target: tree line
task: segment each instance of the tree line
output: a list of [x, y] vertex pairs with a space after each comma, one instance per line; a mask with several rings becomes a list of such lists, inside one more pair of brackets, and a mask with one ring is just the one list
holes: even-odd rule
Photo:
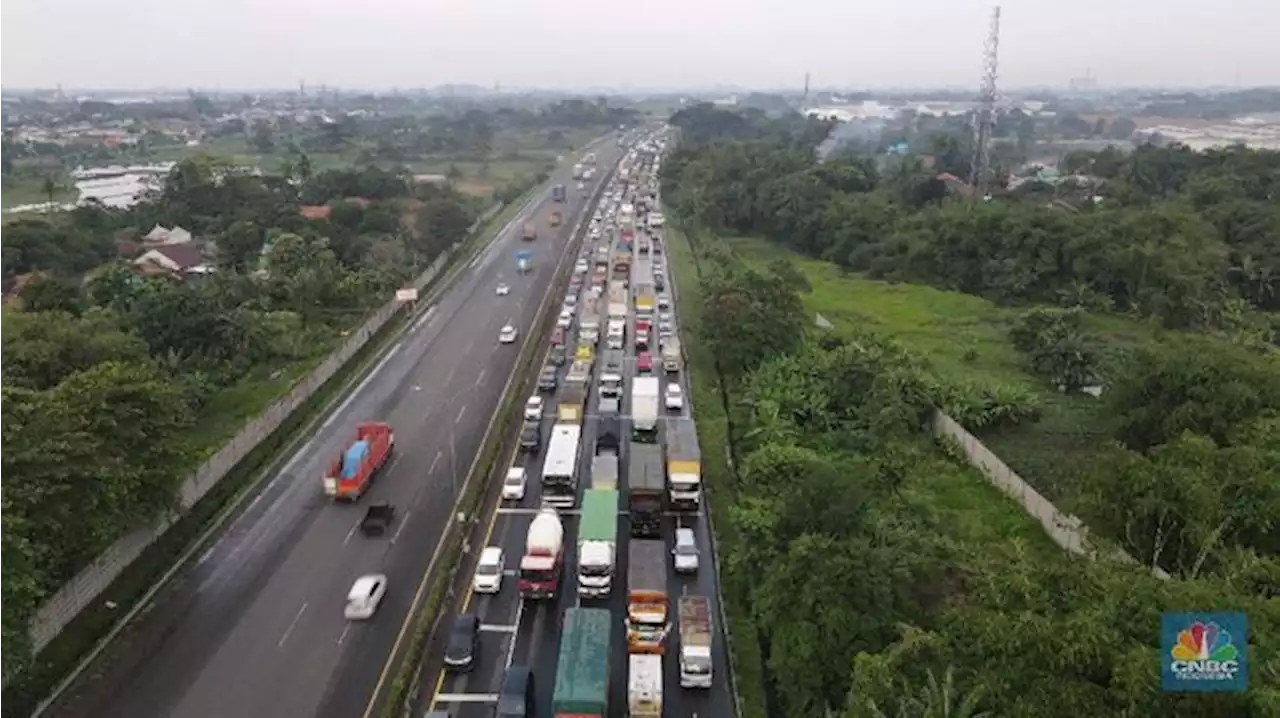
[[[157, 196], [124, 212], [90, 205], [62, 215], [8, 222], [2, 237], [6, 287], [24, 281], [16, 302], [4, 309], [3, 420], [3, 577], [5, 674], [12, 677], [28, 660], [27, 624], [39, 603], [113, 542], [173, 507], [182, 478], [257, 410], [263, 397], [244, 397], [245, 382], [265, 382], [326, 354], [344, 334], [464, 235], [483, 204], [447, 186], [414, 186], [406, 175], [369, 168], [328, 171], [302, 176], [254, 176], [208, 159], [178, 164]], [[184, 227], [205, 247], [210, 273], [185, 277], [141, 275], [129, 258], [146, 249], [141, 238], [157, 225]], [[308, 220], [299, 211], [307, 203], [327, 207], [327, 216]]]
[[[1186, 321], [1186, 293], [1199, 262], [1167, 254], [1195, 246], [1189, 239], [1136, 247], [1125, 242], [1161, 239], [1135, 217], [1109, 227], [1090, 215], [1090, 245], [1068, 242], [1076, 216], [1008, 199], [973, 205], [950, 200], [929, 176], [881, 177], [868, 157], [818, 164], [796, 135], [773, 123], [747, 130], [734, 118], [726, 139], [694, 126], [663, 168], [664, 196], [701, 257], [700, 338], [714, 355], [729, 417], [735, 463], [726, 560], [734, 577], [724, 588], [747, 605], [763, 659], [770, 715], [890, 716], [1270, 715], [1280, 703], [1275, 638], [1280, 630], [1276, 588], [1280, 574], [1280, 366], [1267, 348], [1188, 334], [1185, 344], [1108, 361], [1079, 321], [1082, 291], [1060, 292], [1085, 282], [1099, 305], [1220, 332], [1223, 321]], [[1108, 442], [1089, 466], [1079, 466], [1081, 491], [1071, 498], [1103, 546], [1113, 541], [1136, 558], [1139, 565], [1080, 560], [1012, 542], [1012, 548], [947, 534], [933, 508], [921, 508], [914, 485], [923, 477], [956, 471], [963, 458], [945, 443], [929, 445], [927, 417], [956, 392], [928, 371], [927, 360], [867, 331], [837, 336], [812, 329], [803, 309], [804, 276], [784, 261], [758, 271], [736, 259], [717, 233], [757, 233], [854, 270], [992, 296], [1007, 303], [1048, 302], [1025, 312], [1009, 336], [1035, 373], [1054, 384], [1086, 385], [1107, 373]], [[1250, 615], [1253, 670], [1249, 693], [1208, 696], [1159, 691], [1159, 617], [1163, 611], [1240, 610]], [[1235, 177], [1239, 185], [1268, 181], [1248, 166], [1269, 161], [1237, 150], [1196, 159], [1200, 176]], [[1262, 316], [1257, 303], [1224, 273], [1199, 278], [1243, 316]], [[1198, 214], [1177, 194], [1104, 211]], [[1206, 220], [1198, 242], [1234, 246]], [[997, 413], [1013, 425], [1036, 416], [1013, 407]], [[1145, 251], [1145, 273], [1122, 263]], [[790, 140], [729, 139], [774, 132]], [[1151, 565], [1171, 572], [1169, 582], [1151, 576]]]

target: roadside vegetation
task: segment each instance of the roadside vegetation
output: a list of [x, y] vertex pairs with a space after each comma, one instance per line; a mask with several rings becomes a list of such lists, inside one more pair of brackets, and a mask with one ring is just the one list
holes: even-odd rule
[[[253, 176], [208, 159], [179, 163], [160, 195], [125, 212], [85, 206], [68, 213], [9, 222], [3, 234], [4, 281], [11, 294], [3, 314], [3, 592], [6, 677], [21, 672], [29, 658], [27, 624], [40, 603], [120, 536], [143, 526], [174, 506], [179, 485], [190, 472], [324, 358], [364, 317], [462, 237], [486, 203], [441, 184], [414, 185], [406, 176], [373, 168], [316, 172], [306, 177]], [[144, 238], [158, 225], [189, 231], [191, 241], [167, 246]], [[179, 270], [145, 259], [151, 251], [199, 263]], [[300, 207], [323, 210], [305, 218]]]
[[[695, 106], [673, 116], [683, 141], [664, 165], [664, 199], [685, 233], [669, 233], [679, 290], [698, 292], [693, 327], [708, 351], [692, 359], [695, 406], [709, 465], [720, 441], [734, 460], [721, 476], [708, 468], [739, 682], [759, 681], [766, 713], [779, 716], [1086, 715], [1264, 716], [1280, 710], [1279, 610], [1280, 368], [1272, 348], [1274, 296], [1262, 280], [1279, 270], [1274, 207], [1264, 201], [1280, 161], [1265, 153], [1139, 149], [1100, 206], [1075, 214], [1010, 196], [976, 204], [949, 197], [946, 186], [921, 168], [885, 178], [871, 158], [845, 156], [817, 164], [812, 150], [821, 125]], [[1159, 613], [1188, 610], [1243, 610], [1251, 619], [1251, 686], [1246, 694], [1169, 694], [1159, 690]], [[1076, 558], [1062, 551], [945, 442], [932, 442], [927, 426], [935, 407], [942, 408], [1002, 454], [1033, 485], [1051, 481], [1061, 508], [1081, 514], [1099, 542], [1113, 541], [1139, 560], [1137, 566]], [[719, 391], [724, 438], [703, 428], [703, 405]], [[1236, 192], [1198, 205], [1191, 191], [1216, 180]], [[1225, 219], [1224, 203], [1246, 216], [1274, 218], [1244, 227]], [[1151, 576], [1153, 564], [1173, 575], [1168, 582]], [[815, 312], [835, 326], [816, 329]]]

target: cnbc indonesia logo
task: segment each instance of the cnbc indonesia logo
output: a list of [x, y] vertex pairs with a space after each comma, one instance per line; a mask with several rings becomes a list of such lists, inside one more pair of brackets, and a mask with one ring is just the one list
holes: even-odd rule
[[1178, 685], [1174, 687], [1166, 686], [1175, 690], [1234, 690], [1234, 686], [1220, 684], [1238, 682], [1243, 679], [1241, 655], [1242, 648], [1238, 648], [1231, 632], [1217, 622], [1196, 620], [1177, 632], [1176, 639], [1171, 648], [1167, 648], [1166, 667], [1166, 676], [1174, 679]]

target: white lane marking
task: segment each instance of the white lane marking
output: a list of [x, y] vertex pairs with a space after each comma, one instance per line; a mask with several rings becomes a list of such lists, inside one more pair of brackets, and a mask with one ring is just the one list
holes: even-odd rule
[[474, 694], [452, 693], [440, 693], [435, 696], [433, 701], [439, 703], [497, 703], [499, 698], [498, 694]]
[[408, 521], [412, 511], [411, 509], [406, 511], [397, 529], [391, 539], [391, 544], [395, 544]]
[[442, 457], [442, 450], [438, 450], [428, 470], [429, 475], [433, 473], [437, 465]]
[[479, 630], [483, 632], [505, 633], [512, 634], [516, 633], [518, 630], [518, 625], [507, 625], [481, 624]]
[[482, 369], [481, 373], [476, 380], [475, 385], [477, 387], [481, 386], [485, 377], [487, 369]]
[[343, 645], [344, 642], [351, 628], [352, 624], [348, 622], [337, 640], [337, 645]]
[[[523, 515], [536, 516], [541, 510], [541, 508], [498, 507], [497, 512], [500, 515]], [[576, 516], [582, 512], [578, 509], [559, 508], [556, 512], [561, 516]], [[620, 515], [627, 515], [626, 511], [620, 511]]]
[[[347, 408], [377, 376], [389, 361], [400, 351], [402, 344], [397, 342], [370, 372], [331, 414], [327, 420], [322, 424], [319, 431], [324, 431], [345, 412]], [[286, 464], [285, 471], [290, 467]]]
[[463, 405], [459, 410], [454, 422], [456, 426], [461, 421], [465, 414], [467, 406]]
[[358, 519], [349, 531], [342, 542], [344, 546], [349, 542], [359, 527], [361, 522]]
[[[505, 662], [505, 668], [509, 668], [512, 663], [514, 655], [514, 650], [517, 640], [514, 639], [509, 642]], [[521, 622], [525, 602], [522, 600], [517, 603], [517, 611], [514, 623], [518, 627]]]
[[412, 327], [411, 332], [416, 332], [429, 323], [429, 322], [436, 312], [436, 305], [432, 305], [424, 312], [423, 316], [418, 319]]
[[278, 647], [282, 647], [296, 626], [308, 606], [308, 603], [304, 602], [299, 609], [278, 643]]

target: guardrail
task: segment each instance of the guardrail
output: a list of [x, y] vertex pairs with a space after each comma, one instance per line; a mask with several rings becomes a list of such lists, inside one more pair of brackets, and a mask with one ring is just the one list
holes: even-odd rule
[[[179, 492], [179, 511], [161, 518], [152, 525], [122, 537], [51, 596], [37, 612], [30, 629], [33, 651], [38, 653], [107, 588], [143, 553], [243, 460], [282, 425], [314, 394], [349, 361], [394, 317], [406, 309], [406, 303], [393, 299], [374, 312], [347, 340], [308, 375], [294, 384], [291, 390], [245, 426], [184, 481]], [[469, 229], [465, 237], [443, 253], [411, 283], [419, 292], [433, 281], [460, 247], [486, 222], [503, 209], [504, 203], [494, 203]]]
[[[512, 438], [518, 422], [515, 410], [525, 395], [524, 391], [512, 391], [513, 387], [526, 387], [536, 376], [534, 370], [540, 363], [539, 349], [544, 347], [538, 338], [547, 336], [557, 315], [549, 301], [559, 287], [562, 294], [573, 262], [575, 244], [579, 242], [592, 208], [618, 166], [616, 162], [608, 173], [602, 176], [573, 228], [555, 273], [541, 301], [534, 323], [525, 335], [520, 354], [504, 389], [502, 397], [482, 439], [481, 446], [464, 481], [454, 513], [466, 516], [466, 522], [451, 521], [440, 541], [450, 543], [446, 560], [438, 572], [429, 566], [423, 583], [434, 574], [446, 578], [435, 580], [415, 624], [414, 634], [403, 664], [380, 714], [385, 718], [410, 718], [422, 711], [418, 701], [421, 691], [419, 681], [427, 643], [443, 614], [441, 610], [452, 597], [453, 580], [460, 560], [466, 555], [467, 538], [488, 498], [487, 493], [498, 485], [482, 480], [493, 475], [506, 440]], [[364, 718], [371, 718], [372, 711], [366, 711]]]

